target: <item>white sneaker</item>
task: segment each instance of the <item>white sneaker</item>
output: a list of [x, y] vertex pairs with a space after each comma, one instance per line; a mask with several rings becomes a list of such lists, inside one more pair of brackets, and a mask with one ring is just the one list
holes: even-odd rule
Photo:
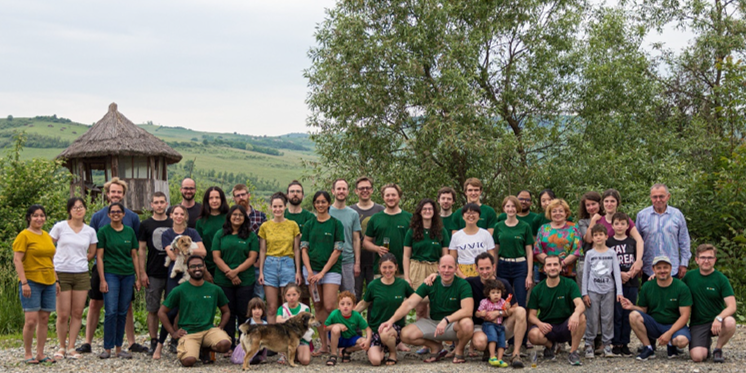
[[586, 345], [585, 348], [585, 358], [587, 359], [591, 359], [595, 358], [594, 350], [592, 345]]
[[612, 347], [611, 345], [605, 345], [603, 349], [603, 353], [604, 357], [610, 358], [613, 357], [619, 357], [620, 355], [613, 352]]

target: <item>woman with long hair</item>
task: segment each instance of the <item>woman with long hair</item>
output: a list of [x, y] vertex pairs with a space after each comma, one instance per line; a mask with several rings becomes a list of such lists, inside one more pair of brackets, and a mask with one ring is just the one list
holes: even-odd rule
[[203, 241], [206, 251], [205, 261], [207, 270], [214, 276], [216, 267], [211, 254], [212, 242], [216, 233], [221, 230], [225, 222], [229, 208], [224, 191], [220, 187], [214, 186], [208, 188], [205, 192], [202, 200], [200, 215], [196, 223], [195, 229]]
[[602, 218], [604, 214], [602, 203], [602, 196], [597, 192], [593, 191], [589, 191], [582, 196], [579, 204], [578, 221], [577, 228], [582, 238], [582, 245], [583, 249], [577, 262], [577, 278], [578, 284], [582, 284], [582, 278], [584, 267], [584, 253], [592, 248], [592, 235], [589, 228], [596, 224]]

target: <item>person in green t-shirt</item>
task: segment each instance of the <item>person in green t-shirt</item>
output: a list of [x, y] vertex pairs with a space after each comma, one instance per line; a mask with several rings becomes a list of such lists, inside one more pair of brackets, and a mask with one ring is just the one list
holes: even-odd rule
[[[433, 200], [426, 198], [420, 201], [411, 220], [410, 227], [405, 236], [403, 257], [404, 279], [412, 288], [418, 288], [429, 275], [437, 272], [438, 267], [437, 263], [440, 257], [447, 254], [450, 241], [450, 236], [442, 224], [437, 205]], [[428, 315], [428, 301], [424, 301], [416, 306], [417, 320]]]
[[[188, 367], [193, 366], [200, 357], [200, 353], [211, 350], [220, 353], [228, 352], [231, 347], [231, 339], [224, 330], [230, 318], [229, 301], [221, 288], [204, 280], [205, 263], [204, 258], [198, 255], [192, 255], [187, 260], [187, 270], [190, 276], [190, 280], [175, 288], [167, 297], [158, 312], [159, 319], [172, 338], [181, 339], [177, 351], [177, 357], [183, 366]], [[179, 330], [175, 329], [168, 316], [169, 310], [179, 307]], [[216, 307], [220, 309], [221, 313], [220, 323], [218, 327], [213, 326]]]
[[[470, 178], [465, 181], [464, 188], [464, 192], [467, 198], [467, 203], [474, 203], [480, 206], [480, 216], [477, 222], [477, 226], [488, 231], [491, 236], [493, 233], [494, 227], [497, 222], [497, 215], [495, 211], [492, 207], [482, 204], [481, 199], [483, 184], [478, 178]], [[453, 234], [457, 231], [466, 227], [466, 224], [463, 218], [461, 209], [457, 209], [452, 216], [456, 228], [450, 233]]]
[[[316, 218], [309, 221], [303, 227], [300, 244], [303, 266], [303, 274], [311, 294], [317, 293], [313, 298], [316, 317], [319, 322], [324, 323], [329, 315], [336, 307], [338, 290], [342, 280], [341, 269], [341, 261], [340, 257], [343, 250], [344, 236], [344, 229], [341, 222], [330, 215], [329, 210], [331, 203], [331, 197], [327, 191], [319, 191], [314, 194], [313, 204], [317, 214]], [[315, 351], [312, 355], [317, 356], [327, 353], [327, 333], [320, 332], [321, 349]]]
[[247, 319], [249, 301], [254, 297], [255, 272], [252, 268], [258, 257], [259, 247], [257, 236], [251, 230], [249, 220], [246, 216], [246, 210], [240, 205], [234, 205], [229, 209], [222, 229], [215, 234], [212, 244], [212, 255], [217, 268], [214, 279], [215, 285], [220, 286], [230, 302], [230, 318], [225, 330], [231, 338], [232, 346], [234, 349], [237, 343], [236, 333], [237, 327], [244, 323]]
[[[337, 364], [337, 347], [341, 348], [342, 362], [346, 363], [351, 361], [351, 352], [362, 350], [367, 350], [370, 346], [372, 335], [371, 328], [361, 314], [353, 309], [355, 305], [356, 301], [355, 295], [348, 291], [343, 291], [337, 296], [339, 307], [340, 308], [333, 310], [325, 322], [326, 329], [328, 329], [331, 352], [330, 356], [326, 363], [327, 366], [332, 366]], [[362, 330], [366, 333], [364, 338], [357, 334], [357, 330]]]
[[[371, 252], [378, 254], [374, 260], [374, 268], [378, 268], [377, 264], [380, 256], [388, 252], [393, 253], [396, 257], [398, 262], [403, 262], [403, 255], [404, 239], [412, 217], [412, 214], [401, 209], [399, 204], [402, 196], [402, 189], [396, 184], [391, 183], [384, 185], [381, 189], [381, 194], [385, 204], [385, 209], [371, 217], [366, 228], [365, 236], [363, 244], [363, 248]], [[400, 267], [400, 274], [402, 274]]]
[[220, 187], [214, 186], [208, 188], [204, 194], [199, 217], [196, 222], [195, 229], [203, 240], [203, 244], [207, 252], [207, 256], [205, 257], [207, 268], [211, 275], [215, 275], [216, 267], [211, 254], [212, 240], [215, 235], [222, 227], [225, 222], [229, 207], [224, 191]]
[[728, 279], [725, 275], [714, 268], [716, 261], [717, 249], [712, 244], [702, 244], [697, 247], [695, 259], [699, 267], [699, 270], [688, 271], [682, 280], [691, 291], [693, 300], [690, 328], [692, 338], [689, 346], [691, 359], [696, 362], [702, 362], [708, 358], [713, 336], [718, 336], [716, 346], [712, 353], [713, 361], [717, 363], [723, 363], [724, 359], [722, 349], [735, 333], [736, 329], [736, 322], [734, 317], [737, 307], [733, 289]]
[[378, 328], [379, 333], [386, 333], [392, 328], [394, 324], [403, 318], [426, 297], [434, 300], [430, 305], [430, 318], [423, 318], [403, 328], [401, 334], [401, 340], [405, 343], [418, 346], [425, 346], [434, 352], [423, 362], [429, 363], [437, 361], [445, 357], [447, 350], [443, 349], [442, 341], [451, 341], [456, 342], [453, 363], [465, 363], [464, 352], [466, 344], [471, 340], [474, 330], [474, 325], [471, 318], [474, 305], [471, 287], [466, 280], [456, 277], [456, 261], [452, 256], [447, 255], [440, 258], [438, 270], [439, 274], [432, 285], [423, 284], [408, 298], [401, 305], [391, 317]]
[[437, 201], [440, 207], [440, 216], [443, 223], [443, 226], [447, 231], [450, 237], [451, 232], [459, 230], [454, 221], [453, 206], [457, 197], [456, 191], [450, 187], [443, 187], [438, 190]]
[[635, 334], [643, 345], [641, 353], [637, 356], [637, 360], [645, 360], [655, 357], [655, 349], [652, 342], [657, 340], [658, 344], [667, 346], [668, 357], [672, 358], [678, 355], [678, 348], [685, 348], [691, 339], [691, 335], [687, 323], [691, 314], [692, 298], [689, 288], [678, 279], [671, 277], [671, 260], [665, 256], [656, 256], [653, 261], [653, 269], [655, 273], [655, 281], [647, 281], [640, 289], [637, 305], [633, 304], [630, 300], [623, 298], [621, 302], [623, 309], [632, 311], [629, 317], [631, 327]]
[[[531, 228], [532, 235], [535, 236], [537, 232], [533, 229], [536, 220], [541, 219], [540, 214], [531, 211], [532, 201], [532, 195], [530, 191], [526, 190], [521, 190], [516, 196], [520, 204], [517, 206], [517, 210], [516, 218], [520, 221], [527, 223]], [[507, 219], [507, 214], [503, 211], [497, 218], [498, 223]]]
[[[310, 220], [315, 219], [315, 215], [309, 211], [302, 208], [302, 202], [304, 198], [304, 190], [302, 185], [298, 180], [294, 180], [289, 183], [286, 192], [288, 200], [288, 204], [284, 214], [286, 219], [296, 222], [301, 233], [305, 223]], [[301, 296], [300, 301], [305, 304], [310, 304], [310, 293], [304, 281], [300, 281], [299, 285], [301, 289]], [[303, 264], [296, 260], [296, 270], [300, 271]], [[297, 259], [300, 260], [300, 251]]]
[[586, 328], [585, 308], [580, 291], [575, 281], [560, 275], [561, 265], [559, 256], [549, 254], [545, 259], [544, 266], [547, 278], [536, 286], [532, 291], [527, 307], [529, 311], [528, 322], [532, 326], [528, 334], [529, 341], [535, 345], [545, 345], [544, 358], [554, 360], [555, 356], [554, 346], [559, 343], [571, 341], [571, 350], [567, 358], [571, 365], [582, 365], [577, 350]]
[[513, 288], [517, 302], [522, 307], [526, 307], [527, 292], [533, 285], [533, 252], [532, 248], [534, 240], [530, 225], [521, 220], [517, 214], [522, 204], [515, 196], [507, 196], [502, 203], [502, 208], [506, 215], [505, 219], [496, 224], [493, 237], [498, 255], [498, 262], [497, 272], [499, 276], [509, 281]]
[[[357, 304], [355, 311], [362, 313], [366, 308], [368, 312], [368, 322], [373, 330], [371, 344], [367, 354], [369, 360], [373, 366], [378, 366], [385, 361], [385, 365], [394, 365], [398, 362], [396, 346], [401, 342], [401, 331], [405, 324], [405, 320], [401, 319], [394, 324], [391, 329], [383, 333], [378, 332], [380, 325], [391, 317], [406, 299], [415, 292], [405, 280], [395, 277], [398, 267], [395, 256], [390, 253], [386, 253], [379, 259], [379, 271], [382, 276], [374, 281], [368, 286], [364, 298]], [[388, 351], [388, 358], [384, 357]]]

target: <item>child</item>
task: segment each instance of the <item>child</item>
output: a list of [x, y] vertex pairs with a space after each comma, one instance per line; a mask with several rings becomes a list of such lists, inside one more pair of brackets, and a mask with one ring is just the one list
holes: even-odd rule
[[[629, 228], [629, 218], [625, 213], [617, 212], [612, 217], [612, 227], [614, 231], [614, 236], [608, 238], [606, 244], [610, 249], [616, 253], [620, 268], [621, 275], [623, 296], [628, 299], [635, 305], [637, 301], [639, 282], [637, 275], [632, 272], [632, 267], [636, 261], [641, 260], [641, 256], [637, 252], [637, 242], [632, 238], [625, 234]], [[616, 302], [614, 316], [614, 337], [612, 343], [614, 347], [612, 351], [617, 355], [628, 356], [632, 356], [632, 352], [627, 348], [630, 342], [631, 326], [629, 322], [629, 317], [630, 311], [623, 309], [620, 302]]]
[[[485, 297], [480, 303], [475, 316], [485, 319], [482, 325], [482, 331], [487, 337], [490, 356], [489, 364], [498, 367], [508, 367], [508, 364], [502, 360], [504, 351], [506, 347], [505, 332], [504, 326], [502, 325], [503, 317], [510, 317], [509, 303], [506, 308], [506, 302], [501, 297], [506, 291], [504, 284], [500, 281], [496, 280], [486, 280], [484, 288], [484, 293]], [[499, 310], [503, 311], [503, 316], [496, 315]]]
[[[251, 299], [248, 305], [249, 314], [250, 318], [250, 325], [264, 325], [268, 323], [264, 319], [266, 316], [266, 306], [263, 300], [259, 296]], [[255, 356], [252, 357], [250, 364], [258, 364], [266, 361], [268, 352], [266, 348], [257, 352]]]
[[[292, 283], [285, 286], [283, 296], [285, 303], [277, 309], [276, 320], [277, 323], [283, 323], [288, 319], [296, 315], [301, 312], [311, 312], [310, 308], [306, 305], [299, 302], [301, 294], [301, 288], [297, 285]], [[311, 360], [311, 351], [310, 347], [314, 332], [310, 327], [309, 329], [302, 337], [299, 345], [296, 350], [296, 360], [303, 365], [308, 365]], [[278, 361], [281, 365], [286, 363], [284, 354]]]
[[[356, 303], [356, 297], [350, 291], [343, 291], [338, 296], [338, 309], [332, 311], [325, 323], [326, 327], [329, 331], [329, 339], [331, 347], [330, 356], [326, 363], [329, 367], [337, 364], [337, 348], [341, 347], [342, 363], [350, 362], [351, 358], [350, 352], [361, 350], [368, 350], [371, 340], [372, 332], [366, 321], [358, 312], [353, 310]], [[361, 338], [356, 332], [358, 330], [365, 330], [365, 338]]]
[[583, 300], [587, 308], [586, 313], [587, 326], [585, 334], [586, 345], [585, 352], [585, 358], [594, 358], [594, 351], [593, 342], [599, 328], [599, 317], [602, 335], [603, 351], [605, 357], [611, 357], [618, 356], [613, 353], [611, 346], [614, 330], [614, 321], [615, 293], [617, 303], [622, 299], [622, 291], [620, 269], [616, 253], [605, 246], [608, 235], [605, 225], [597, 224], [591, 230], [593, 245], [592, 249], [585, 254], [585, 259], [582, 289]]

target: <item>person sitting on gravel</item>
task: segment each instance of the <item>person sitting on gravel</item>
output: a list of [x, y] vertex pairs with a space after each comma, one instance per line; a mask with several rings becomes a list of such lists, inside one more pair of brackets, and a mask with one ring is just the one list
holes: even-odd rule
[[733, 289], [727, 277], [722, 273], [714, 269], [717, 250], [712, 244], [702, 244], [697, 247], [695, 260], [700, 268], [696, 271], [687, 272], [682, 281], [688, 286], [692, 294], [693, 301], [690, 325], [692, 339], [689, 347], [692, 360], [696, 362], [702, 362], [708, 358], [713, 336], [718, 336], [716, 346], [712, 353], [714, 363], [724, 363], [722, 349], [735, 333], [736, 329], [736, 323], [734, 316], [737, 308]]
[[549, 254], [544, 261], [544, 268], [547, 278], [538, 284], [533, 290], [527, 306], [529, 310], [528, 320], [532, 325], [528, 335], [529, 341], [535, 345], [544, 345], [544, 359], [554, 360], [558, 344], [571, 341], [571, 350], [567, 359], [571, 365], [582, 365], [577, 350], [586, 328], [585, 308], [580, 291], [575, 281], [559, 275], [562, 268], [560, 256]]
[[[159, 310], [158, 315], [163, 326], [173, 338], [178, 338], [177, 357], [183, 366], [190, 367], [194, 365], [198, 358], [202, 358], [203, 363], [209, 363], [215, 360], [212, 352], [225, 353], [231, 348], [231, 339], [224, 329], [230, 318], [230, 311], [228, 305], [228, 299], [220, 287], [211, 283], [204, 281], [203, 275], [206, 270], [204, 258], [198, 255], [192, 255], [187, 259], [188, 272], [191, 277], [189, 281], [177, 286], [168, 296]], [[175, 307], [179, 308], [179, 323], [180, 329], [175, 330], [168, 317], [168, 312]], [[213, 326], [216, 307], [220, 309], [221, 315], [220, 323], [218, 327]]]
[[396, 322], [404, 317], [426, 297], [435, 300], [430, 303], [430, 318], [423, 318], [403, 328], [401, 334], [401, 340], [405, 343], [420, 346], [426, 346], [433, 352], [424, 362], [429, 363], [441, 360], [447, 354], [447, 350], [442, 347], [442, 341], [453, 341], [457, 343], [454, 353], [453, 363], [465, 363], [464, 350], [473, 335], [474, 325], [471, 318], [473, 311], [474, 303], [471, 288], [466, 280], [456, 277], [456, 262], [452, 256], [447, 255], [440, 258], [438, 269], [440, 275], [432, 285], [423, 284], [399, 307], [391, 318], [379, 326], [379, 333], [386, 333]]
[[630, 324], [637, 338], [642, 342], [643, 348], [637, 359], [644, 361], [655, 356], [655, 349], [651, 341], [657, 339], [658, 345], [666, 345], [669, 359], [679, 354], [678, 348], [685, 348], [691, 339], [690, 331], [686, 324], [689, 319], [693, 302], [690, 290], [681, 280], [671, 277], [672, 264], [670, 259], [665, 256], [656, 256], [653, 261], [653, 269], [655, 273], [655, 281], [648, 281], [644, 283], [640, 291], [637, 306], [624, 297], [621, 302], [624, 309], [630, 310]]

